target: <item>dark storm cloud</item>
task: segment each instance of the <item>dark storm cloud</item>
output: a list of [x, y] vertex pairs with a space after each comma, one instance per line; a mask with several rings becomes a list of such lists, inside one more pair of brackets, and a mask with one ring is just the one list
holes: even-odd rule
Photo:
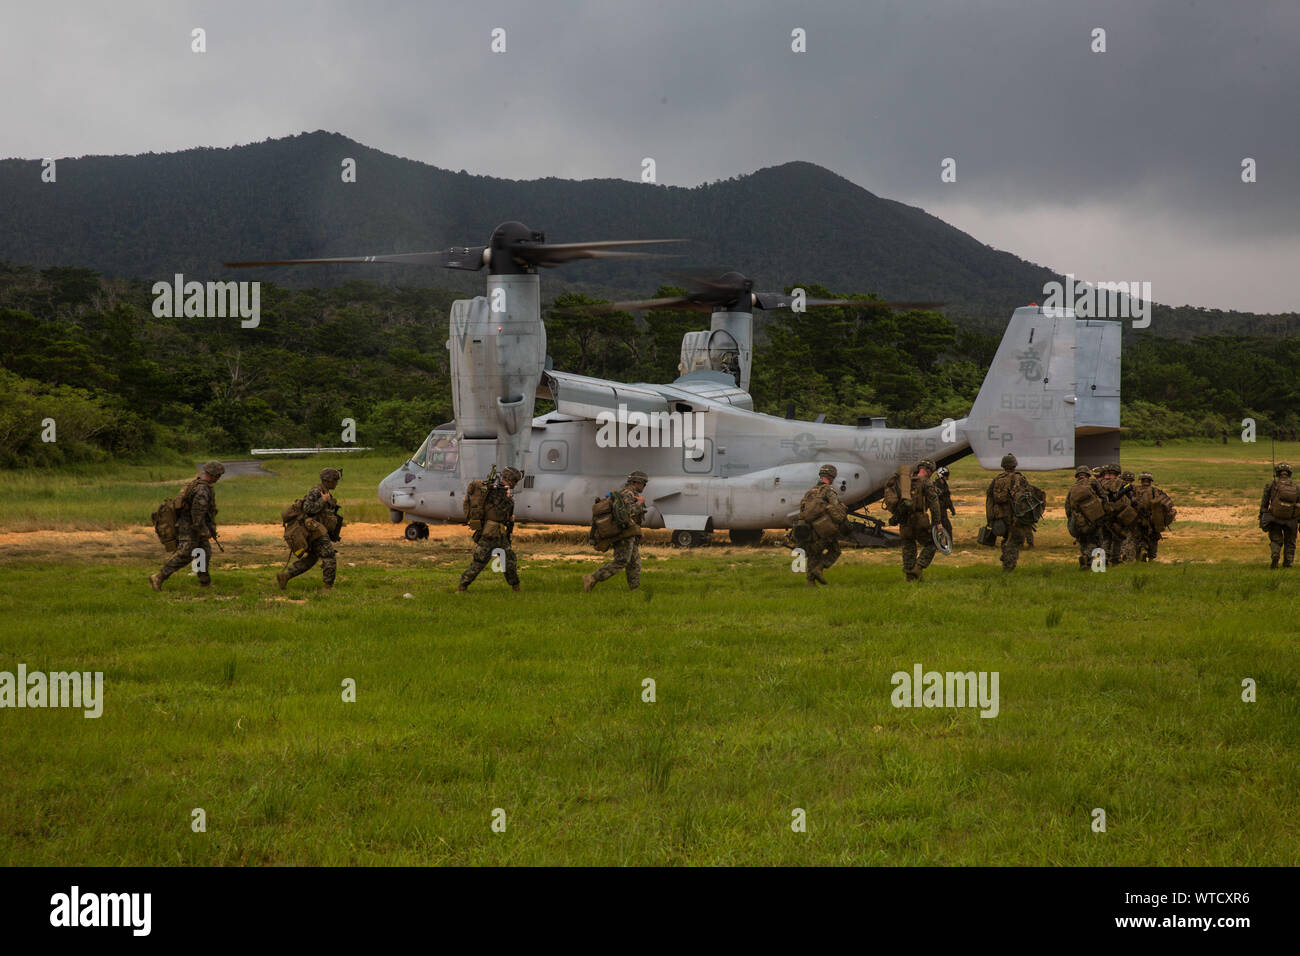
[[[37, 5], [9, 14], [0, 46], [0, 76], [12, 91], [0, 153], [27, 156], [128, 153], [247, 142], [320, 128], [341, 132], [378, 149], [454, 169], [511, 177], [638, 178], [643, 157], [655, 158], [660, 183], [692, 185], [795, 159], [817, 162], [877, 193], [950, 215], [980, 239], [1059, 268], [1103, 268], [1095, 248], [1119, 249], [1148, 225], [1163, 237], [1158, 249], [1134, 247], [1144, 270], [1193, 291], [1202, 277], [1178, 266], [1211, 247], [1224, 261], [1224, 295], [1257, 308], [1297, 307], [1287, 274], [1266, 290], [1272, 253], [1300, 248], [1300, 124], [1296, 124], [1300, 3], [1280, 2], [1199, 3], [1171, 0], [1047, 4], [1031, 2], [565, 2], [485, 4], [225, 3]], [[1259, 183], [1243, 185], [1239, 165], [1247, 155], [1258, 160]], [[207, 29], [208, 53], [190, 53], [190, 29]], [[1075, 230], [1067, 240], [1025, 225], [1041, 221]], [[957, 159], [957, 183], [939, 182], [940, 160]], [[791, 30], [807, 30], [808, 53], [791, 53]], [[505, 28], [507, 53], [490, 52], [491, 30]], [[1089, 50], [1094, 27], [1106, 29], [1107, 53]], [[1203, 300], [1169, 291], [1165, 301]]]

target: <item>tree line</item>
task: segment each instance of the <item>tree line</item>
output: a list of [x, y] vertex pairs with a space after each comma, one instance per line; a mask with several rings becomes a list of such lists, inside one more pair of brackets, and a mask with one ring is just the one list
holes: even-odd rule
[[[338, 444], [344, 418], [355, 419], [359, 444], [413, 449], [432, 427], [452, 419], [446, 316], [456, 292], [427, 288], [393, 288], [359, 280], [328, 289], [287, 289], [263, 282], [260, 325], [242, 330], [238, 319], [156, 318], [149, 284], [67, 267], [44, 269], [0, 265], [0, 468], [147, 456], [164, 450], [198, 454], [246, 454], [249, 448]], [[998, 345], [998, 335], [960, 326], [936, 312], [895, 313], [863, 296], [850, 296], [843, 308], [756, 313], [757, 329], [751, 388], [758, 411], [851, 424], [862, 416], [884, 416], [897, 427], [930, 425], [966, 414]], [[1123, 355], [1122, 421], [1133, 438], [1216, 437], [1253, 417], [1261, 434], [1299, 426], [1300, 380], [1290, 372], [1300, 361], [1300, 339], [1215, 336], [1184, 341], [1127, 333]], [[546, 312], [548, 346], [556, 368], [623, 381], [669, 382], [677, 377], [682, 333], [708, 327], [708, 313], [680, 311], [594, 315], [581, 312], [599, 299], [565, 293]], [[810, 283], [808, 296], [834, 298], [832, 291]], [[57, 441], [44, 441], [50, 419], [56, 424]], [[682, 292], [664, 285], [655, 297]]]

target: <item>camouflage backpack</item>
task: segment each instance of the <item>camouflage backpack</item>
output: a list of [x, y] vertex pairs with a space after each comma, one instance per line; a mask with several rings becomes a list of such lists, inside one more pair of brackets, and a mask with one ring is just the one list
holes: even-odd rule
[[1046, 492], [1032, 485], [1025, 481], [1023, 489], [1015, 495], [1012, 501], [1012, 510], [1018, 524], [1030, 526], [1034, 525], [1040, 520], [1045, 509], [1046, 499]]
[[898, 474], [896, 473], [889, 478], [885, 485], [882, 500], [882, 504], [887, 511], [894, 512], [902, 501], [901, 483]]
[[1071, 486], [1066, 498], [1070, 511], [1077, 516], [1076, 522], [1084, 533], [1094, 524], [1102, 518], [1105, 512], [1105, 505], [1092, 487], [1092, 481], [1081, 481]]
[[1268, 509], [1274, 519], [1280, 521], [1288, 521], [1300, 517], [1300, 486], [1289, 477], [1278, 476], [1274, 481]]
[[478, 479], [469, 482], [462, 504], [464, 521], [473, 531], [480, 531], [483, 525], [487, 500], [488, 486], [484, 480]]
[[[614, 514], [616, 500], [622, 501], [622, 497], [618, 492], [612, 492], [594, 500], [592, 511], [592, 542], [597, 549], [604, 552], [618, 539], [624, 529], [619, 526]], [[627, 516], [626, 502], [623, 500], [623, 514]]]
[[827, 510], [827, 501], [821, 493], [820, 484], [806, 491], [800, 503], [799, 518], [810, 524], [814, 524]]
[[189, 506], [199, 479], [195, 477], [185, 484], [179, 494], [173, 498], [166, 499], [151, 515], [151, 520], [160, 541], [168, 552], [174, 552], [178, 546], [179, 532], [179, 519], [183, 513], [188, 519]]
[[609, 496], [612, 517], [619, 530], [626, 530], [634, 523], [626, 500], [621, 492], [611, 492]]
[[1012, 505], [1012, 489], [1016, 473], [1003, 472], [994, 478], [991, 485], [993, 503], [1002, 508]]
[[1152, 485], [1139, 485], [1135, 490], [1135, 495], [1140, 511], [1145, 510], [1148, 523], [1154, 532], [1162, 532], [1175, 520], [1176, 512], [1172, 505], [1172, 501], [1166, 493]]

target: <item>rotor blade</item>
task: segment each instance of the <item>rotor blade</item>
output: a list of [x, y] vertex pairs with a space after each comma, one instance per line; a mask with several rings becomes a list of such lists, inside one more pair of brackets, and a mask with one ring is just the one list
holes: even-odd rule
[[[880, 306], [900, 310], [929, 309], [944, 306], [944, 302], [895, 302], [870, 299], [837, 299], [805, 298], [802, 303], [806, 307], [835, 307]], [[755, 293], [756, 304], [762, 309], [773, 309], [790, 308], [796, 299], [793, 295], [772, 293]]]
[[682, 239], [646, 239], [642, 240], [615, 240], [569, 243], [545, 243], [536, 245], [535, 248], [551, 251], [559, 251], [611, 249], [617, 247], [665, 243], [675, 243], [687, 241]]
[[610, 308], [619, 311], [679, 310], [690, 311], [712, 311], [715, 303], [703, 299], [698, 296], [682, 296], [620, 302], [614, 303]]
[[722, 273], [698, 269], [696, 270], [678, 270], [666, 274], [687, 286], [693, 286], [701, 291], [721, 293], [729, 297], [738, 296], [749, 290], [746, 278], [736, 273]]
[[223, 263], [228, 268], [329, 264], [391, 264], [428, 265], [473, 271], [483, 267], [485, 260], [485, 247], [457, 247], [435, 252], [348, 257], [335, 257], [304, 259], [246, 261]]
[[707, 303], [703, 303], [688, 297], [672, 297], [644, 300], [627, 301], [597, 305], [575, 310], [566, 310], [566, 314], [594, 315], [651, 310], [687, 310], [710, 311], [713, 305]]
[[539, 252], [536, 256], [522, 255], [513, 250], [511, 254], [515, 257], [542, 267], [554, 267], [570, 261], [585, 259], [632, 259], [663, 258], [663, 254], [641, 252], [608, 250], [564, 251], [558, 254], [553, 254], [549, 247], [541, 247]]
[[510, 245], [506, 250], [510, 256], [518, 261], [535, 266], [549, 267], [581, 259], [628, 259], [658, 257], [663, 254], [622, 250], [626, 246], [637, 246], [665, 242], [677, 242], [683, 240], [617, 240], [594, 242], [554, 244], [521, 242]]

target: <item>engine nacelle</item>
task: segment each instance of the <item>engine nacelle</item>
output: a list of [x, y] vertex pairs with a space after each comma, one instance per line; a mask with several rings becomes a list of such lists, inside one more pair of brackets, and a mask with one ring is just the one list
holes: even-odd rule
[[535, 274], [488, 276], [486, 297], [455, 301], [451, 310], [448, 346], [452, 375], [453, 399], [457, 429], [466, 440], [497, 440], [496, 465], [523, 468], [530, 438], [536, 391], [545, 367], [546, 335], [540, 316], [539, 277]]

